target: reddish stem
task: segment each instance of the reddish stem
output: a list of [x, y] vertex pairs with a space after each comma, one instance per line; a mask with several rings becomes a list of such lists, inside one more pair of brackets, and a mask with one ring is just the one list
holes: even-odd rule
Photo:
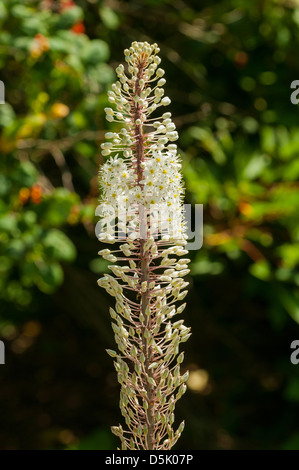
[[[140, 119], [141, 123], [135, 125], [136, 154], [137, 162], [136, 168], [138, 183], [143, 190], [143, 184], [141, 182], [143, 178], [143, 170], [141, 164], [144, 160], [144, 139], [142, 121], [142, 106], [138, 102], [133, 105], [134, 122]], [[149, 255], [144, 250], [145, 239], [147, 238], [148, 228], [146, 209], [141, 205], [139, 206], [140, 234], [140, 260], [141, 282], [149, 281], [149, 268], [150, 262]], [[145, 330], [149, 328], [151, 319], [150, 316], [146, 316], [145, 312], [150, 300], [149, 290], [147, 288], [146, 292], [141, 293], [141, 311], [145, 319], [142, 326], [142, 342], [145, 359], [144, 365], [146, 374], [150, 377], [152, 376], [149, 366], [152, 361], [152, 353], [151, 346], [149, 346], [144, 334]], [[146, 414], [148, 429], [146, 441], [148, 450], [154, 450], [154, 392], [153, 388], [148, 382], [146, 377], [144, 377], [144, 387], [147, 392], [148, 402], [148, 408]], [[139, 98], [141, 95], [141, 89], [139, 82], [142, 78], [146, 64], [147, 57], [145, 56], [140, 58], [136, 83], [134, 92]]]

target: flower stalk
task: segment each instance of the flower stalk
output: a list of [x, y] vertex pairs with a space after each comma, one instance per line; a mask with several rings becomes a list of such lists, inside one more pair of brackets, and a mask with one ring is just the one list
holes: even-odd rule
[[174, 316], [183, 312], [186, 304], [177, 305], [187, 294], [185, 287], [189, 284], [182, 278], [189, 273], [188, 265], [190, 259], [176, 259], [189, 253], [184, 247], [187, 241], [183, 207], [183, 186], [180, 160], [174, 143], [178, 136], [169, 111], [158, 117], [150, 117], [161, 106], [167, 106], [170, 102], [169, 97], [164, 97], [164, 71], [160, 68], [159, 47], [155, 44], [134, 42], [125, 52], [128, 67], [126, 74], [123, 64], [116, 68], [118, 79], [107, 96], [116, 109], [105, 108], [108, 122], [116, 122], [122, 125], [119, 131], [106, 133], [107, 142], [102, 144], [102, 154], [110, 157], [100, 170], [102, 230], [98, 239], [109, 244], [121, 243], [114, 251], [106, 248], [98, 252], [103, 258], [115, 264], [107, 265], [114, 275], [105, 274], [98, 282], [116, 301], [115, 310], [111, 307], [112, 326], [119, 351], [106, 350], [113, 359], [121, 387], [120, 396], [120, 408], [127, 426], [125, 431], [121, 425], [112, 427], [112, 432], [121, 438], [121, 449], [139, 449], [154, 450], [171, 449], [180, 436], [184, 426], [184, 422], [174, 431], [174, 411], [176, 403], [186, 390], [187, 371], [182, 376], [180, 369], [184, 354], [179, 352], [179, 345], [190, 337], [190, 328], [185, 327], [182, 320], [171, 322]]

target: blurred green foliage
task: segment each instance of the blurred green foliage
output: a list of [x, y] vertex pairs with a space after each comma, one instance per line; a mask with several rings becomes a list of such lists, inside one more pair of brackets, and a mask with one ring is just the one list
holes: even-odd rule
[[299, 78], [297, 54], [299, 43], [299, 3], [295, 0], [225, 0], [213, 3], [203, 0], [87, 1], [53, 0], [33, 1], [2, 0], [0, 4], [0, 78], [5, 84], [5, 104], [0, 105], [0, 335], [6, 345], [7, 364], [1, 367], [1, 408], [0, 443], [2, 449], [79, 448], [115, 448], [116, 444], [108, 428], [122, 420], [118, 408], [118, 387], [112, 364], [103, 349], [114, 345], [107, 311], [110, 300], [96, 286], [97, 274], [106, 270], [106, 264], [95, 256], [100, 247], [94, 235], [95, 211], [98, 195], [97, 171], [102, 161], [98, 151], [105, 130], [114, 126], [105, 122], [103, 109], [107, 104], [106, 92], [115, 77], [114, 67], [123, 60], [123, 50], [134, 40], [159, 43], [167, 79], [166, 90], [172, 101], [171, 110], [180, 135], [179, 145], [186, 184], [186, 202], [204, 204], [204, 245], [198, 252], [192, 252], [192, 279], [185, 322], [192, 326], [193, 336], [188, 343], [184, 367], [191, 369], [189, 391], [177, 409], [177, 419], [186, 418], [186, 428], [176, 448], [185, 449], [299, 449], [297, 416], [299, 409], [299, 368], [290, 363], [290, 342], [299, 337], [299, 190], [299, 148], [298, 107], [290, 103], [290, 83]]

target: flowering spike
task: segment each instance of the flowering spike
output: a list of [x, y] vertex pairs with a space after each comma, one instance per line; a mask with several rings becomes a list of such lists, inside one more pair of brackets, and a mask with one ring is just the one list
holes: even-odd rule
[[170, 104], [170, 99], [164, 95], [164, 70], [160, 68], [159, 47], [155, 44], [133, 42], [130, 48], [125, 50], [126, 70], [122, 64], [116, 68], [118, 79], [108, 94], [108, 100], [114, 106], [105, 108], [106, 117], [109, 122], [116, 122], [119, 130], [105, 133], [107, 141], [101, 145], [102, 155], [110, 157], [100, 168], [101, 199], [100, 203], [101, 229], [99, 240], [111, 244], [121, 242], [115, 250], [103, 249], [98, 253], [113, 264], [108, 266], [113, 275], [105, 274], [97, 283], [116, 299], [115, 310], [111, 309], [112, 326], [120, 353], [110, 350], [106, 352], [116, 359], [114, 363], [121, 386], [120, 405], [128, 430], [123, 432], [121, 426], [112, 428], [113, 432], [121, 438], [122, 449], [140, 449], [153, 450], [172, 449], [182, 430], [182, 425], [175, 433], [173, 429], [175, 403], [185, 391], [188, 374], [180, 375], [180, 365], [183, 360], [183, 354], [179, 352], [179, 345], [190, 337], [190, 328], [184, 327], [183, 319], [171, 324], [171, 317], [182, 312], [186, 304], [176, 307], [175, 303], [183, 299], [188, 292], [184, 290], [188, 283], [182, 278], [189, 273], [188, 265], [190, 259], [176, 259], [189, 253], [184, 247], [187, 239], [183, 208], [183, 185], [180, 160], [174, 142], [178, 137], [170, 112], [163, 112], [159, 117], [159, 108]]

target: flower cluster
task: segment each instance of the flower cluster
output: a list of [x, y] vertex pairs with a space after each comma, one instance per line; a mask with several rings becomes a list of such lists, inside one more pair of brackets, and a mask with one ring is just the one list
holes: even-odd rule
[[181, 165], [175, 151], [171, 151], [164, 153], [160, 151], [153, 151], [150, 158], [149, 156], [140, 164], [143, 171], [143, 179], [137, 183], [131, 162], [126, 162], [124, 159], [117, 156], [112, 158], [101, 167], [101, 184], [105, 201], [112, 204], [116, 201], [118, 196], [124, 196], [129, 204], [133, 204], [140, 203], [149, 208], [151, 204], [157, 204], [162, 202], [166, 202], [168, 206], [175, 206], [176, 210], [180, 209], [183, 191], [181, 173], [180, 174]]
[[[123, 449], [171, 449], [181, 434], [184, 424], [173, 430], [175, 404], [185, 391], [188, 372], [181, 374], [181, 366], [184, 354], [179, 352], [179, 345], [187, 340], [191, 333], [182, 320], [172, 321], [173, 316], [183, 313], [186, 303], [177, 307], [176, 302], [183, 300], [187, 294], [185, 276], [189, 274], [189, 259], [180, 257], [186, 255], [186, 229], [183, 213], [183, 197], [184, 191], [181, 173], [181, 165], [176, 145], [171, 142], [177, 139], [177, 133], [169, 111], [158, 117], [150, 117], [158, 108], [170, 104], [170, 99], [164, 96], [164, 72], [160, 67], [159, 48], [155, 45], [134, 42], [125, 53], [127, 65], [127, 75], [122, 64], [116, 69], [118, 80], [113, 86], [108, 99], [117, 109], [106, 108], [106, 118], [111, 122], [122, 123], [119, 132], [107, 132], [106, 137], [109, 141], [102, 144], [102, 154], [110, 158], [100, 169], [101, 205], [104, 223], [114, 229], [100, 234], [100, 240], [111, 243], [121, 240], [121, 244], [114, 251], [106, 248], [98, 252], [103, 258], [114, 264], [108, 265], [113, 275], [105, 274], [97, 283], [116, 299], [115, 309], [110, 309], [113, 329], [119, 352], [108, 350], [113, 359], [121, 387], [120, 405], [128, 430], [124, 430], [121, 425], [111, 429], [121, 440]], [[156, 237], [159, 227], [174, 221], [177, 230], [171, 233], [162, 229], [160, 235]], [[162, 221], [152, 220], [153, 207], [162, 207], [160, 214]], [[124, 201], [126, 216], [124, 223], [119, 210], [120, 200]], [[116, 237], [116, 225], [121, 235]]]

